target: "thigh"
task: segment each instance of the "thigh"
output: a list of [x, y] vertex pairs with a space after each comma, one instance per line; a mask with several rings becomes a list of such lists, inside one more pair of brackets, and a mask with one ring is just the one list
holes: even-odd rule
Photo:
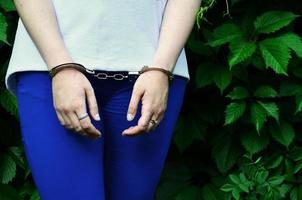
[[[27, 71], [21, 72], [17, 75], [17, 96], [20, 121], [22, 138], [26, 156], [30, 166], [34, 181], [43, 200], [63, 200], [76, 199], [99, 200], [104, 199], [103, 166], [103, 139], [93, 140], [67, 129], [60, 124], [52, 104], [51, 80], [47, 72], [35, 71]], [[92, 120], [95, 126], [102, 131], [104, 126], [99, 122]]]
[[133, 137], [126, 137], [121, 135], [122, 131], [132, 125], [137, 125], [139, 119], [141, 115], [141, 100], [136, 115], [133, 121], [129, 122], [125, 119], [132, 92], [133, 85], [129, 84], [114, 93], [108, 102], [103, 107], [103, 112], [106, 132], [105, 141], [105, 160], [106, 200], [142, 200], [152, 200], [158, 183], [164, 164], [172, 137], [174, 128], [181, 108], [186, 86], [188, 80], [177, 75], [170, 87], [168, 96], [167, 107], [164, 117], [156, 129], [147, 133]]

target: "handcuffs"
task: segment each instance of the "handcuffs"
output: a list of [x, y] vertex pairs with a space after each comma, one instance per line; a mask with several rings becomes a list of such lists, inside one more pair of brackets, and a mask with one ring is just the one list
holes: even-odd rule
[[115, 80], [122, 80], [133, 77], [136, 78], [143, 73], [147, 71], [155, 70], [160, 71], [164, 73], [168, 76], [169, 84], [174, 80], [174, 76], [172, 72], [168, 70], [158, 67], [150, 67], [146, 65], [143, 66], [140, 71], [117, 71], [97, 70], [92, 70], [85, 67], [81, 64], [77, 63], [65, 63], [56, 66], [49, 70], [49, 74], [52, 79], [59, 71], [60, 71], [65, 68], [73, 68], [85, 74], [89, 74], [99, 79], [103, 79], [112, 78]]

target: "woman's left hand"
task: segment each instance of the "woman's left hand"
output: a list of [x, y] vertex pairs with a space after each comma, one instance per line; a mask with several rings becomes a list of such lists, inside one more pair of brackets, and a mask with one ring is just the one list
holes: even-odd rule
[[[129, 127], [129, 128], [123, 131], [122, 135], [127, 136], [133, 136], [154, 130], [158, 125], [162, 119], [167, 106], [167, 102], [169, 86], [168, 76], [162, 72], [153, 70], [141, 74], [137, 79], [133, 87], [132, 95], [130, 101], [128, 109], [127, 116], [128, 121], [131, 121], [137, 113], [137, 108], [140, 100], [142, 100], [141, 116], [138, 122], [138, 125]], [[150, 123], [151, 119], [155, 120], [158, 122], [155, 124]], [[128, 115], [132, 113], [132, 117]]]

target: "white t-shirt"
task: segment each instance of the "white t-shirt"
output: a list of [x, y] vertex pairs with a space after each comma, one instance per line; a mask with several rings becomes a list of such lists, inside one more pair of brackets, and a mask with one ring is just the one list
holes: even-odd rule
[[[88, 69], [117, 71], [122, 70], [137, 71], [141, 69], [143, 65], [151, 65], [152, 59], [157, 47], [163, 15], [167, 0], [88, 0], [84, 1], [66, 0], [53, 0], [58, 22], [64, 42], [74, 62], [82, 63]], [[47, 66], [25, 28], [20, 18], [19, 20], [13, 49], [5, 79], [6, 88], [14, 95], [16, 94], [16, 87], [15, 72], [31, 70], [38, 71], [48, 71]], [[185, 51], [183, 48], [175, 66], [173, 73], [190, 79]]]

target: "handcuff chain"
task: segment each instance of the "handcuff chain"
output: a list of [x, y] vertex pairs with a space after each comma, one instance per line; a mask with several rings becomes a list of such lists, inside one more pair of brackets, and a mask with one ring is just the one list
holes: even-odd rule
[[94, 75], [94, 76], [99, 79], [107, 79], [108, 77], [112, 77], [116, 80], [122, 80], [128, 77], [127, 75], [119, 74], [121, 73], [110, 75], [109, 75], [103, 72], [100, 72]]

